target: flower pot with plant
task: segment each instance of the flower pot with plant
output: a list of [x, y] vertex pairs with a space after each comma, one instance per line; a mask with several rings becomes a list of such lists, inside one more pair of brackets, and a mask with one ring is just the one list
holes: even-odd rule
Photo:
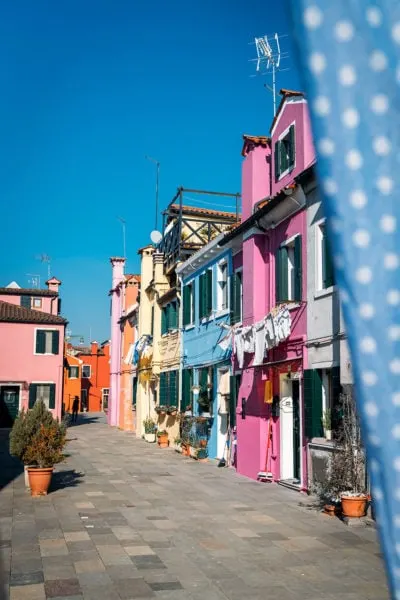
[[149, 443], [154, 443], [156, 440], [156, 431], [157, 429], [156, 424], [152, 418], [148, 417], [143, 421], [144, 431], [144, 439]]
[[167, 413], [167, 407], [164, 405], [160, 405], [155, 407], [155, 410], [157, 414], [164, 415]]
[[331, 413], [331, 409], [327, 409], [323, 412], [322, 423], [326, 440], [330, 441], [332, 438], [332, 434]]
[[160, 448], [167, 448], [169, 445], [168, 434], [166, 430], [162, 430], [157, 432], [157, 441]]
[[169, 406], [167, 410], [167, 414], [170, 416], [176, 416], [177, 412], [177, 407], [175, 406]]

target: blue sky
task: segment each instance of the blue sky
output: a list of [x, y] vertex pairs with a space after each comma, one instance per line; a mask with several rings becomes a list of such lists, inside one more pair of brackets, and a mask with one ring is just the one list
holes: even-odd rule
[[[233, 192], [240, 191], [242, 133], [267, 134], [272, 115], [272, 97], [263, 86], [269, 77], [252, 77], [256, 65], [248, 61], [255, 56], [254, 36], [272, 33], [291, 34], [283, 3], [261, 0], [232, 2], [227, 0], [194, 2], [156, 0], [146, 3], [133, 0], [20, 0], [4, 4], [0, 24], [0, 72], [2, 82], [0, 136], [0, 192], [4, 207], [0, 248], [0, 286], [15, 280], [22, 286], [28, 286], [28, 273], [40, 274], [44, 285], [48, 268], [35, 257], [46, 252], [52, 259], [52, 273], [62, 280], [63, 311], [73, 332], [102, 341], [109, 337], [109, 291], [111, 283], [110, 256], [122, 254], [122, 237], [118, 214], [127, 220], [127, 272], [139, 272], [138, 248], [147, 244], [154, 222], [154, 195], [155, 167], [144, 159], [146, 153], [160, 160], [160, 205], [164, 209], [179, 186]], [[299, 88], [290, 35], [282, 39], [283, 50], [289, 52], [288, 70], [279, 74], [278, 87]]]

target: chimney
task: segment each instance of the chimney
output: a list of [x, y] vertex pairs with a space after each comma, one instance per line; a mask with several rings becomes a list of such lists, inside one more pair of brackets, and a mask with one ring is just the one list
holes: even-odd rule
[[53, 277], [46, 281], [46, 285], [47, 285], [49, 291], [56, 292], [58, 295], [59, 291], [59, 286], [61, 285], [61, 281], [54, 277]]
[[110, 260], [112, 267], [112, 290], [114, 290], [124, 278], [125, 258], [117, 257], [111, 257]]
[[92, 341], [91, 344], [91, 354], [93, 355], [97, 355], [98, 351], [98, 343], [96, 341]]

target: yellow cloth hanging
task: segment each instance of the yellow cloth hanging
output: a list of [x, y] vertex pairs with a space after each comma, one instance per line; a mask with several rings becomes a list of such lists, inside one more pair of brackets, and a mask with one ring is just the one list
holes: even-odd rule
[[272, 386], [272, 382], [271, 380], [267, 380], [265, 381], [264, 394], [264, 403], [268, 404], [272, 404], [273, 400]]

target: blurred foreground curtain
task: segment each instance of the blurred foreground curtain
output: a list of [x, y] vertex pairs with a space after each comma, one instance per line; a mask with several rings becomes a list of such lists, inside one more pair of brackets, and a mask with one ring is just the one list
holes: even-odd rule
[[352, 358], [357, 400], [367, 452], [378, 524], [393, 598], [400, 600], [400, 193], [400, 2], [391, 0], [287, 0], [292, 22], [291, 34], [295, 39], [305, 90], [308, 97], [318, 161], [318, 170], [338, 281], [341, 291], [342, 305]]

